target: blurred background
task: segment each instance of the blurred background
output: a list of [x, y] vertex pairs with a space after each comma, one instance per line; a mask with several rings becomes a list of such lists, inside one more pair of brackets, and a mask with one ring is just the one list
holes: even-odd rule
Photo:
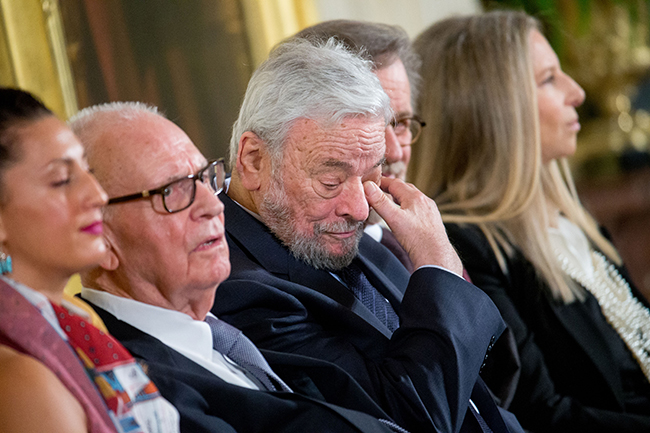
[[231, 130], [250, 76], [274, 44], [303, 28], [323, 20], [342, 18], [399, 24], [413, 37], [435, 21], [453, 14], [466, 14], [494, 8], [520, 8], [539, 18], [565, 70], [586, 90], [587, 102], [580, 109], [582, 129], [572, 166], [582, 202], [610, 233], [638, 287], [650, 298], [650, 71], [649, 0], [226, 0], [0, 0], [0, 85], [21, 87], [38, 95], [65, 120], [83, 107], [103, 102], [133, 100], [158, 105], [169, 118], [181, 126], [208, 158], [226, 156]]

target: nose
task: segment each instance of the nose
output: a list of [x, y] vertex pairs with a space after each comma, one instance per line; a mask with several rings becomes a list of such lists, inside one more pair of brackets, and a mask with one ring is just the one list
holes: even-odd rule
[[190, 208], [191, 218], [197, 220], [203, 218], [211, 218], [220, 216], [224, 210], [224, 205], [208, 184], [198, 181], [195, 182], [196, 188], [196, 193], [194, 202]]
[[386, 128], [385, 135], [386, 146], [385, 155], [386, 162], [390, 164], [396, 162], [401, 161], [403, 157], [403, 150], [401, 145], [396, 135], [392, 126], [388, 125]]
[[107, 194], [95, 178], [90, 172], [83, 170], [81, 175], [85, 192], [85, 199], [84, 201], [89, 208], [101, 207], [107, 204], [108, 198]]
[[364, 221], [368, 218], [369, 212], [369, 206], [366, 199], [361, 178], [348, 183], [344, 188], [340, 195], [337, 197], [338, 201], [336, 210], [337, 216], [350, 218], [356, 221]]
[[567, 75], [569, 90], [567, 93], [567, 103], [572, 106], [575, 107], [581, 106], [585, 99], [585, 92], [580, 85], [576, 82], [569, 76]]

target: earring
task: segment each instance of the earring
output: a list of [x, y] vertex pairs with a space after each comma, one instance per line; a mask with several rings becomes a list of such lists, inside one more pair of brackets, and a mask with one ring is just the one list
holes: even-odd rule
[[12, 263], [11, 256], [7, 255], [5, 252], [0, 250], [0, 273], [4, 274], [11, 273], [12, 271]]

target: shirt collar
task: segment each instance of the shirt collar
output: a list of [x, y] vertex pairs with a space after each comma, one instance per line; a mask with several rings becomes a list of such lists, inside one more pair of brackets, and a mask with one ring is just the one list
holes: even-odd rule
[[[143, 332], [152, 336], [173, 349], [181, 353], [188, 353], [206, 360], [212, 360], [212, 335], [209, 325], [203, 321], [196, 320], [184, 313], [147, 304], [137, 301], [113, 295], [109, 293], [83, 287], [81, 293], [82, 297], [112, 314], [118, 319], [127, 323]], [[193, 338], [186, 338], [189, 334]]]

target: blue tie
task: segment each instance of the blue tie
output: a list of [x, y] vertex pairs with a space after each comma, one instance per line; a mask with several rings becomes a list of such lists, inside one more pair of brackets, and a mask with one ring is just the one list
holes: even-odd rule
[[341, 279], [361, 302], [365, 306], [393, 333], [399, 326], [399, 318], [389, 301], [382, 295], [377, 290], [369, 281], [359, 266], [353, 261], [350, 265], [339, 272]]
[[263, 356], [257, 348], [241, 331], [221, 320], [211, 316], [207, 316], [205, 320], [210, 327], [213, 339], [213, 348], [233, 361], [244, 370], [244, 372], [249, 374], [266, 389], [272, 391], [281, 391], [292, 392], [290, 388], [274, 373]]

